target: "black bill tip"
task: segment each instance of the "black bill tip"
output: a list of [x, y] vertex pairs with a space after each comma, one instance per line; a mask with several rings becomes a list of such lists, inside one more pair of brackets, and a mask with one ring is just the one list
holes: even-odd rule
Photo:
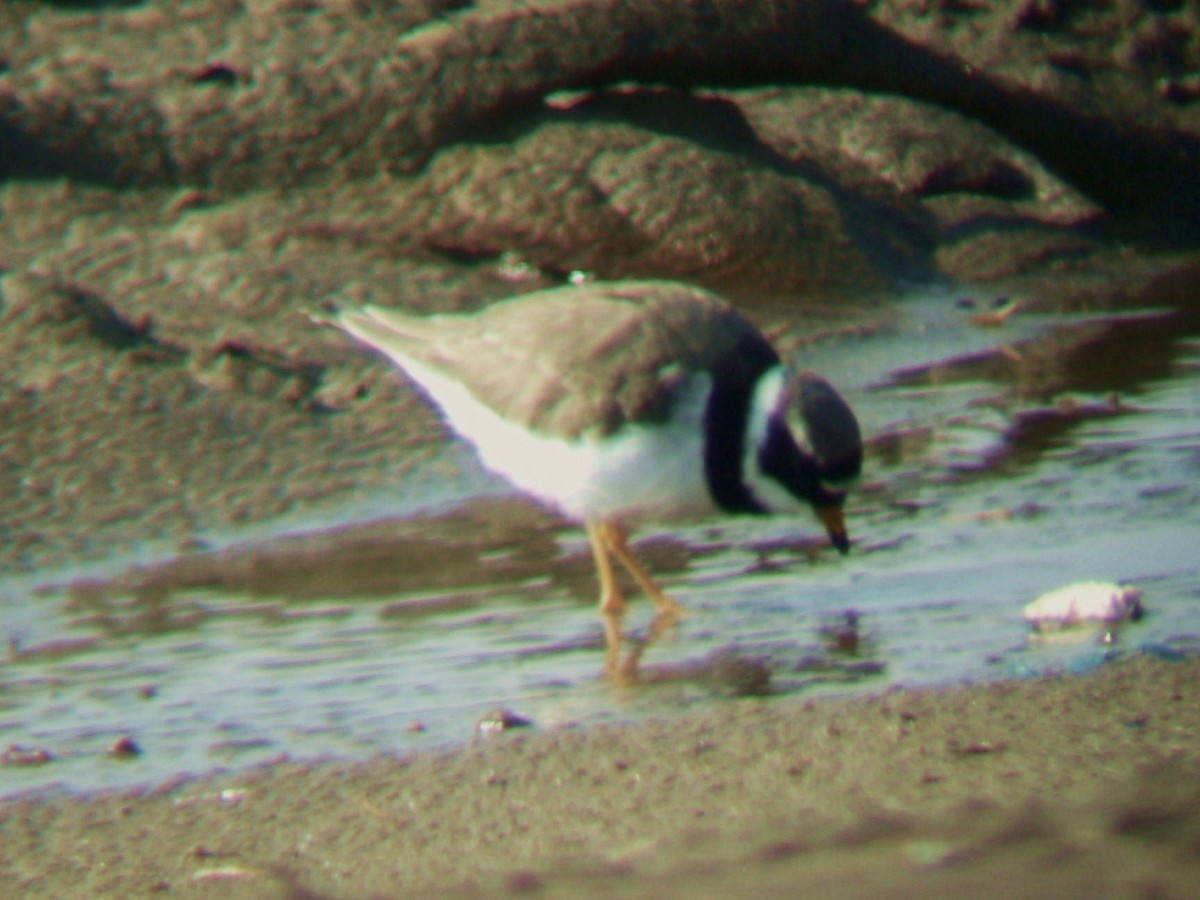
[[838, 505], [822, 507], [817, 510], [819, 516], [830, 538], [831, 542], [840, 554], [844, 555], [848, 553], [851, 544], [846, 530], [842, 506]]

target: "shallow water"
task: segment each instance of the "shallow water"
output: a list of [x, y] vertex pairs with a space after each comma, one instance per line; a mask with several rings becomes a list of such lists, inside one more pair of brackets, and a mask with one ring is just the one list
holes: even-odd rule
[[[167, 559], [115, 560], [88, 572], [57, 572], [0, 585], [7, 654], [0, 662], [0, 745], [48, 751], [50, 763], [0, 766], [0, 795], [54, 787], [81, 790], [160, 782], [174, 775], [290, 758], [398, 753], [476, 740], [476, 723], [493, 709], [507, 708], [545, 728], [664, 715], [740, 693], [817, 694], [1084, 670], [1119, 652], [1189, 652], [1200, 646], [1200, 346], [1196, 318], [1138, 313], [1116, 321], [1019, 313], [1000, 328], [973, 327], [950, 293], [928, 293], [907, 299], [890, 328], [823, 343], [802, 357], [843, 387], [873, 439], [866, 477], [847, 514], [856, 548], [843, 560], [822, 544], [815, 521], [735, 520], [640, 532], [639, 551], [694, 614], [644, 652], [648, 687], [618, 690], [599, 678], [604, 652], [583, 533], [538, 511], [483, 474], [459, 445], [441, 445], [416, 475], [368, 508], [333, 510], [325, 520], [286, 524], [300, 536], [238, 535], [215, 549]], [[1054, 641], [1032, 638], [1021, 618], [1022, 605], [1045, 591], [1090, 578], [1138, 583], [1149, 615], [1109, 636], [1088, 631]], [[649, 604], [635, 601], [627, 626], [636, 638], [646, 633]], [[107, 751], [120, 737], [132, 738], [142, 752], [122, 758]]]

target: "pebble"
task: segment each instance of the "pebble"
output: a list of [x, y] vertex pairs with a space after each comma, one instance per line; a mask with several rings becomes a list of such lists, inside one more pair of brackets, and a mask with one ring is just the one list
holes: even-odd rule
[[533, 726], [533, 721], [521, 716], [509, 709], [496, 709], [484, 715], [476, 724], [476, 733], [484, 738], [518, 728], [528, 728]]

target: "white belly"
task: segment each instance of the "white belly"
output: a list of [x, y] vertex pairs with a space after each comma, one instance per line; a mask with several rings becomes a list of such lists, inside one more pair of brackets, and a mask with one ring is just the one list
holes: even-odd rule
[[449, 425], [474, 446], [483, 464], [521, 489], [578, 520], [613, 519], [667, 520], [709, 514], [716, 510], [708, 491], [703, 466], [703, 415], [710, 387], [710, 377], [698, 373], [680, 387], [679, 402], [673, 419], [648, 425], [627, 425], [610, 437], [572, 442], [532, 433], [507, 421], [476, 400], [461, 384], [408, 359], [401, 364], [440, 407]]

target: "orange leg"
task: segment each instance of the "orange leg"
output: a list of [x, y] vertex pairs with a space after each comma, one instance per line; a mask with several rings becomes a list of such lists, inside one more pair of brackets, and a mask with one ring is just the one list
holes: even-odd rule
[[614, 674], [618, 668], [622, 634], [621, 626], [627, 606], [625, 598], [615, 578], [602, 523], [589, 522], [586, 526], [590, 547], [595, 560], [600, 587], [599, 605], [605, 633], [607, 652], [606, 670]]
[[641, 589], [652, 601], [659, 617], [669, 617], [676, 620], [687, 612], [684, 607], [665, 593], [653, 579], [628, 546], [626, 535], [620, 526], [610, 523], [601, 523], [601, 527], [608, 550], [619, 560]]
[[660, 588], [628, 547], [626, 535], [619, 525], [607, 522], [589, 522], [586, 527], [592, 552], [595, 559], [600, 587], [600, 609], [603, 619], [607, 647], [606, 670], [619, 680], [636, 680], [636, 670], [644, 646], [633, 647], [624, 665], [620, 664], [620, 650], [623, 639], [621, 627], [627, 607], [625, 596], [617, 583], [611, 557], [616, 557], [654, 604], [656, 611], [656, 617], [647, 638], [647, 644], [657, 639], [687, 611]]

